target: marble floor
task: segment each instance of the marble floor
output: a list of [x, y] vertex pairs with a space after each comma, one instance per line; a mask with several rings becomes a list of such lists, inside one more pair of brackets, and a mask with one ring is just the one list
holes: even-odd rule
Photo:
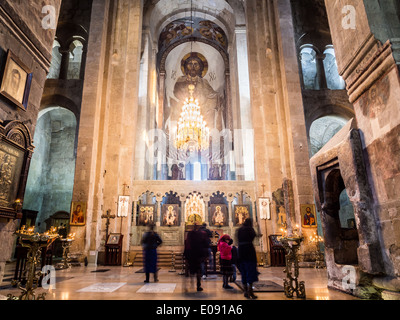
[[[144, 273], [137, 273], [140, 267], [97, 266], [99, 267], [72, 267], [66, 270], [57, 270], [53, 273], [55, 286], [46, 289], [40, 288], [36, 289], [37, 294], [46, 292], [46, 300], [228, 300], [247, 300], [239, 287], [231, 282], [233, 289], [222, 289], [222, 277], [218, 275], [210, 275], [202, 282], [203, 292], [196, 292], [195, 278], [182, 276], [179, 271], [173, 272], [165, 268], [159, 269], [159, 282], [153, 283], [152, 276], [149, 284], [144, 283]], [[357, 300], [353, 296], [327, 288], [327, 275], [325, 269], [321, 270], [310, 268], [301, 268], [299, 279], [305, 281], [307, 300]], [[15, 265], [11, 263], [7, 265], [2, 283], [0, 285], [0, 299], [5, 299], [8, 294], [19, 295], [20, 290], [11, 286], [11, 280]], [[284, 275], [282, 267], [259, 268], [259, 280], [269, 280], [281, 286]], [[281, 292], [257, 292], [258, 300], [298, 300], [297, 298], [289, 299]], [[237, 279], [240, 280], [240, 273]]]

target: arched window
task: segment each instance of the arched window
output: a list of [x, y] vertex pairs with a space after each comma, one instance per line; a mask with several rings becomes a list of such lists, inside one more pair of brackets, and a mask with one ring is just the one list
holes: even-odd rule
[[304, 89], [314, 90], [318, 89], [317, 78], [317, 69], [316, 52], [312, 47], [306, 46], [301, 50], [300, 55], [304, 85]]
[[82, 42], [78, 40], [74, 40], [71, 44], [69, 50], [69, 57], [68, 72], [67, 79], [80, 79], [81, 67], [82, 64], [83, 46]]
[[62, 56], [59, 50], [60, 48], [60, 44], [56, 39], [53, 44], [52, 55], [52, 59], [47, 79], [59, 79], [60, 72], [62, 59]]
[[328, 88], [332, 90], [341, 90], [345, 89], [345, 83], [341, 76], [339, 75], [337, 63], [334, 49], [331, 47], [327, 47], [327, 48], [324, 52], [325, 56], [324, 63], [324, 67], [326, 78]]

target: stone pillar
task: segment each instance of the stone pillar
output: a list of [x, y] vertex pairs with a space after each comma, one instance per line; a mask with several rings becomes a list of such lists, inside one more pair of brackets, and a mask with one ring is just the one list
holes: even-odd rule
[[317, 52], [316, 59], [317, 75], [318, 87], [320, 90], [323, 89], [327, 89], [327, 82], [324, 64], [324, 60], [326, 56], [325, 54], [318, 54]]
[[157, 213], [156, 226], [160, 226], [161, 224], [161, 210], [162, 206], [161, 205], [163, 198], [161, 194], [157, 194], [156, 198], [157, 204]]
[[59, 79], [66, 80], [68, 77], [69, 62], [70, 58], [69, 57], [70, 53], [69, 48], [61, 48], [60, 46], [59, 51], [61, 55], [61, 59], [60, 70]]
[[107, 131], [100, 127], [100, 119], [104, 119], [104, 110], [101, 109], [104, 105], [102, 92], [103, 86], [105, 67], [105, 60], [107, 45], [107, 31], [109, 20], [109, 0], [94, 0], [92, 8], [92, 21], [89, 34], [88, 51], [88, 56], [86, 62], [79, 127], [79, 131], [75, 172], [75, 177], [72, 201], [82, 201], [87, 203], [87, 220], [86, 227], [71, 227], [71, 232], [76, 233], [76, 239], [73, 243], [71, 249], [71, 253], [83, 257], [89, 250], [96, 250], [100, 243], [100, 239], [96, 236], [99, 232], [101, 228], [101, 221], [100, 216], [104, 208], [102, 201], [102, 191], [103, 179], [106, 174], [106, 170], [101, 165], [102, 154], [98, 142], [103, 138], [102, 133], [105, 135]]
[[247, 28], [251, 92], [252, 120], [254, 130], [255, 158], [255, 177], [257, 189], [255, 194], [262, 194], [261, 184], [265, 185], [265, 192], [271, 193], [279, 189], [286, 178], [293, 182], [294, 214], [300, 216], [300, 203], [313, 203], [313, 193], [309, 166], [308, 143], [305, 123], [299, 72], [294, 36], [293, 20], [290, 1], [286, 0], [278, 1], [259, 1], [251, 0], [246, 2]]
[[[140, 1], [132, 1], [126, 0], [115, 2], [109, 8], [109, 1], [95, 0], [93, 4], [88, 50], [79, 135], [77, 162], [73, 200], [87, 201], [88, 205], [87, 225], [86, 230], [79, 229], [74, 251], [84, 253], [90, 250], [99, 250], [99, 232], [101, 223], [98, 217], [102, 207], [112, 208], [116, 211], [118, 195], [122, 195], [124, 183], [131, 185], [133, 178], [133, 168], [132, 163], [135, 154], [134, 143], [136, 136], [137, 109], [142, 17], [142, 5]], [[125, 236], [123, 251], [128, 246], [129, 223], [122, 225], [122, 232]], [[108, 24], [108, 12], [114, 12], [112, 24]], [[114, 220], [110, 227], [112, 231], [118, 229]]]

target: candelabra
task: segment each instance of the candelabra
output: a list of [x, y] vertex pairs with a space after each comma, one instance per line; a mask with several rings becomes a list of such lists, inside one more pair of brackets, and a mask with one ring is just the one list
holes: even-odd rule
[[70, 261], [69, 250], [72, 244], [72, 243], [75, 239], [75, 233], [70, 233], [66, 238], [60, 239], [60, 240], [62, 244], [63, 252], [62, 261], [60, 265], [57, 267], [60, 269], [69, 269], [71, 266]]
[[20, 282], [17, 283], [18, 287], [22, 292], [20, 296], [17, 297], [11, 294], [8, 295], [8, 300], [45, 300], [46, 293], [39, 294], [37, 298], [36, 297], [35, 290], [37, 289], [40, 277], [43, 275], [41, 271], [37, 271], [36, 268], [39, 262], [42, 248], [47, 247], [58, 238], [57, 228], [53, 227], [48, 231], [42, 234], [34, 233], [34, 227], [28, 228], [28, 229], [24, 226], [13, 234], [19, 238], [19, 242], [22, 247], [28, 248], [26, 267], [27, 279], [25, 287], [22, 286]]
[[286, 267], [285, 265], [284, 273], [286, 273], [286, 277], [287, 278], [283, 279], [284, 285], [284, 290], [286, 297], [291, 298], [293, 297], [295, 292], [298, 298], [306, 298], [305, 287], [304, 281], [298, 281], [299, 271], [299, 260], [298, 251], [302, 242], [304, 239], [304, 237], [298, 234], [299, 228], [297, 224], [293, 234], [294, 235], [288, 235], [287, 229], [281, 229], [283, 235], [279, 239], [283, 246], [286, 252], [285, 259]]

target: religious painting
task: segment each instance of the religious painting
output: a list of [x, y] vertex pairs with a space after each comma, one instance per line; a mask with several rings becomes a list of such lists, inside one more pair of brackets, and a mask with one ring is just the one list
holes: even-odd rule
[[203, 200], [200, 194], [194, 194], [190, 195], [185, 204], [185, 220], [187, 225], [202, 224], [204, 220], [205, 212], [205, 205]]
[[110, 245], [118, 245], [120, 241], [121, 235], [120, 233], [111, 233], [108, 238], [107, 243], [108, 245], [112, 244]]
[[86, 202], [77, 202], [73, 201], [71, 205], [71, 209], [70, 224], [72, 226], [84, 226], [86, 222], [86, 216], [87, 206]]
[[267, 220], [267, 219], [269, 220], [271, 219], [270, 206], [270, 199], [266, 197], [267, 198], [262, 197], [264, 198], [259, 198], [259, 205], [260, 215], [260, 219]]
[[175, 43], [184, 41], [184, 39], [194, 36], [220, 46], [222, 49], [227, 50], [228, 46], [228, 40], [224, 30], [212, 21], [202, 19], [202, 18], [193, 17], [190, 19], [179, 19], [170, 23], [161, 31], [159, 39], [159, 52], [163, 52], [165, 50], [171, 45]]
[[118, 201], [118, 214], [117, 212], [118, 217], [126, 217], [128, 216], [129, 202], [130, 199], [129, 196], [119, 196]]
[[199, 22], [199, 31], [202, 36], [210, 40], [216, 41], [219, 45], [226, 49], [227, 47], [227, 38], [223, 29], [216, 24], [208, 20], [203, 20]]
[[234, 207], [234, 211], [235, 225], [237, 226], [242, 225], [247, 218], [250, 218], [250, 205], [235, 205]]
[[173, 89], [173, 95], [178, 100], [178, 104], [172, 111], [171, 117], [170, 121], [178, 121], [181, 113], [181, 107], [188, 96], [188, 86], [192, 83], [195, 87], [193, 93], [193, 95], [198, 101], [201, 108], [201, 114], [209, 127], [211, 129], [215, 128], [219, 130], [225, 129], [223, 128], [224, 97], [214, 90], [207, 79], [205, 77], [209, 69], [208, 61], [202, 53], [194, 52], [190, 52], [183, 57], [181, 61], [181, 70], [183, 75], [177, 79]]
[[21, 150], [2, 140], [0, 143], [0, 207], [11, 208], [15, 202], [17, 196], [21, 172], [24, 160], [24, 152]]
[[210, 207], [210, 225], [219, 227], [228, 225], [228, 209], [226, 205], [224, 204], [211, 204]]
[[284, 206], [280, 206], [276, 209], [278, 210], [277, 217], [277, 225], [279, 229], [286, 229], [287, 227], [287, 219], [286, 212]]
[[317, 222], [316, 218], [315, 205], [313, 204], [304, 204], [306, 205], [301, 205], [301, 213], [302, 223], [302, 227], [308, 228], [313, 227], [317, 227]]
[[180, 222], [179, 216], [180, 210], [180, 208], [178, 204], [164, 204], [161, 209], [162, 225], [163, 226], [179, 226]]
[[0, 93], [16, 105], [24, 110], [26, 110], [28, 103], [29, 94], [32, 78], [32, 74], [30, 70], [10, 51], [8, 51], [7, 59], [2, 78], [0, 88]]
[[148, 225], [155, 224], [156, 205], [139, 205], [138, 225], [144, 226]]

